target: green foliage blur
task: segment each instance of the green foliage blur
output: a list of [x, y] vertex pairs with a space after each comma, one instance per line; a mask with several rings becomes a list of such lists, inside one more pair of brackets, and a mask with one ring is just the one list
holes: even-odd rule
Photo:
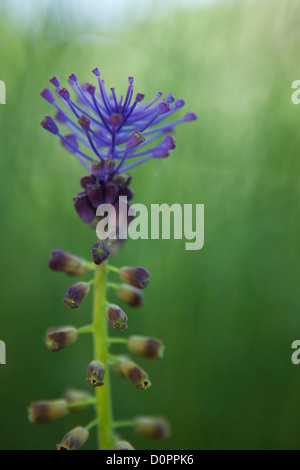
[[[4, 11], [0, 11], [0, 79], [6, 82], [8, 104], [0, 106], [0, 170], [1, 180], [0, 219], [0, 260], [1, 266], [0, 337], [7, 345], [7, 365], [0, 365], [0, 449], [54, 449], [64, 434], [76, 425], [84, 425], [92, 419], [92, 410], [75, 413], [59, 421], [38, 427], [28, 422], [26, 409], [31, 400], [59, 398], [67, 386], [85, 389], [85, 369], [93, 354], [89, 335], [80, 338], [76, 344], [56, 354], [48, 352], [43, 343], [44, 332], [49, 326], [72, 325], [79, 326], [90, 322], [91, 297], [76, 311], [69, 311], [60, 301], [72, 279], [47, 269], [48, 256], [51, 249], [60, 248], [88, 258], [96, 234], [81, 222], [73, 209], [72, 198], [79, 190], [79, 178], [85, 172], [75, 158], [60, 146], [58, 139], [43, 130], [39, 124], [44, 115], [53, 113], [53, 108], [38, 95], [55, 73], [65, 85], [69, 73], [75, 72], [82, 82], [93, 80], [91, 70], [98, 65], [108, 86], [115, 86], [119, 93], [125, 90], [128, 76], [135, 75], [135, 89], [152, 98], [158, 90], [186, 100], [186, 111], [193, 110], [198, 116], [198, 122], [182, 125], [176, 133], [177, 147], [169, 159], [149, 162], [133, 171], [134, 203], [205, 203], [205, 247], [199, 252], [185, 251], [183, 240], [130, 240], [115, 262], [121, 265], [145, 266], [151, 273], [151, 283], [145, 292], [146, 306], [138, 311], [127, 308], [130, 333], [162, 337], [166, 345], [166, 358], [157, 362], [137, 361], [149, 372], [153, 386], [146, 392], [136, 391], [129, 382], [113, 377], [113, 398], [115, 418], [123, 419], [142, 414], [166, 415], [172, 421], [173, 435], [167, 442], [153, 442], [137, 436], [128, 428], [121, 434], [139, 449], [298, 449], [300, 370], [291, 363], [291, 343], [300, 337], [299, 307], [299, 193], [300, 107], [291, 103], [291, 83], [299, 78], [300, 5], [297, 0], [265, 1], [229, 2], [200, 10], [170, 11], [169, 15], [105, 34], [65, 15], [63, 8], [41, 14], [38, 30], [17, 28]], [[85, 449], [95, 449], [96, 441], [93, 431]]]

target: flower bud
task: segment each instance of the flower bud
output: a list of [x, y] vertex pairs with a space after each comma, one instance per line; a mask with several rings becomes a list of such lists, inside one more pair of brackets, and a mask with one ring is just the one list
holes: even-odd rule
[[66, 101], [70, 101], [70, 94], [68, 90], [64, 87], [58, 90], [58, 94]]
[[111, 370], [120, 378], [125, 379], [126, 377], [123, 372], [121, 368], [121, 363], [122, 363], [121, 361], [130, 361], [130, 359], [128, 356], [124, 355], [118, 355], [118, 360], [119, 358], [120, 362], [113, 362], [110, 367], [111, 367]]
[[105, 367], [103, 363], [99, 361], [92, 361], [89, 365], [87, 371], [86, 379], [86, 383], [93, 386], [94, 387], [99, 387], [104, 385], [103, 380], [105, 373]]
[[28, 408], [29, 414], [29, 419], [32, 423], [39, 424], [43, 424], [50, 421], [63, 417], [69, 413], [69, 409], [68, 406], [67, 401], [63, 399], [57, 400], [43, 401], [35, 402], [31, 403], [29, 409]]
[[90, 174], [82, 177], [81, 176], [80, 183], [83, 189], [88, 189], [89, 187], [89, 185], [94, 185], [96, 183], [96, 179], [94, 175]]
[[63, 327], [59, 328], [53, 328], [48, 330], [46, 336], [46, 342], [47, 348], [51, 351], [55, 352], [63, 348], [72, 344], [76, 341], [77, 337], [77, 331], [75, 327]]
[[50, 83], [52, 83], [57, 89], [60, 85], [60, 84], [57, 78], [58, 77], [53, 76], [55, 77], [51, 77], [53, 78], [49, 79]]
[[106, 309], [106, 313], [108, 320], [111, 324], [116, 330], [122, 331], [127, 328], [127, 323], [128, 319], [125, 313], [119, 306], [112, 304], [108, 304]]
[[128, 185], [131, 181], [132, 177], [130, 174], [126, 173], [120, 173], [118, 172], [113, 176], [112, 181], [115, 183], [122, 185]]
[[90, 291], [90, 284], [82, 281], [70, 286], [67, 290], [65, 296], [63, 300], [63, 303], [73, 309], [79, 307], [79, 306], [82, 301]]
[[114, 450], [135, 450], [133, 446], [127, 441], [118, 441], [115, 443]]
[[137, 288], [142, 289], [146, 287], [149, 283], [150, 272], [145, 269], [146, 268], [138, 267], [122, 267], [119, 271], [119, 275], [121, 280]]
[[[65, 393], [65, 398], [68, 404], [73, 404], [71, 405], [91, 399], [94, 397], [89, 393], [81, 390], [71, 389], [67, 389]], [[80, 405], [78, 406], [74, 406], [70, 407], [70, 411], [80, 411], [86, 408], [89, 405]]]
[[85, 443], [87, 440], [89, 436], [89, 432], [84, 428], [80, 426], [78, 426], [65, 435], [60, 444], [57, 444], [57, 449], [60, 450], [77, 450], [81, 448]]
[[50, 89], [45, 88], [40, 94], [44, 99], [51, 103], [54, 103], [55, 101], [55, 99]]
[[62, 250], [53, 250], [50, 255], [50, 257], [48, 265], [51, 270], [64, 272], [70, 275], [80, 275], [85, 274], [88, 270], [84, 265], [87, 261], [76, 256], [68, 253]]
[[132, 134], [131, 134], [127, 142], [127, 146], [126, 144], [127, 149], [131, 149], [136, 147], [145, 141], [145, 139], [139, 131], [136, 131]]
[[136, 364], [133, 361], [129, 360], [123, 360], [121, 364], [120, 363], [120, 368], [122, 372], [134, 385], [137, 389], [146, 390], [151, 386], [151, 382], [150, 382], [148, 374]]
[[163, 101], [158, 104], [157, 109], [158, 114], [164, 114], [170, 111], [170, 107], [169, 104], [164, 102], [165, 101]]
[[79, 192], [74, 198], [73, 196], [74, 206], [76, 211], [83, 223], [89, 223], [91, 222], [95, 219], [96, 213], [94, 208], [91, 204], [89, 199], [86, 193], [84, 192]]
[[104, 171], [103, 166], [104, 168], [103, 162], [99, 160], [95, 161], [93, 161], [91, 167], [93, 176], [97, 178], [102, 178], [100, 177], [104, 176]]
[[102, 185], [98, 183], [96, 184], [90, 185], [90, 186], [87, 190], [87, 194], [90, 202], [91, 204], [95, 209], [104, 202], [104, 190]]
[[99, 265], [107, 259], [109, 255], [109, 250], [102, 241], [98, 241], [100, 242], [94, 244], [92, 247], [92, 253], [95, 265]]
[[82, 129], [86, 131], [86, 132], [90, 130], [90, 120], [87, 116], [83, 115], [82, 114], [78, 120], [78, 122], [82, 128]]
[[132, 352], [149, 359], [155, 360], [163, 357], [164, 350], [164, 346], [161, 340], [154, 338], [149, 338], [141, 336], [130, 336], [128, 342], [128, 349]]
[[186, 122], [196, 120], [197, 118], [198, 117], [194, 114], [196, 113], [190, 112], [188, 112], [184, 117], [184, 119]]
[[132, 307], [138, 307], [143, 305], [143, 295], [140, 289], [134, 287], [126, 284], [122, 284], [118, 286], [117, 290], [117, 294], [120, 299], [127, 304]]
[[45, 116], [45, 117], [40, 123], [43, 128], [47, 130], [51, 133], [53, 134], [57, 134], [59, 131], [59, 130], [55, 122], [51, 116]]
[[134, 428], [135, 432], [143, 436], [158, 440], [170, 437], [171, 432], [169, 423], [162, 417], [155, 417], [142, 416], [134, 418]]

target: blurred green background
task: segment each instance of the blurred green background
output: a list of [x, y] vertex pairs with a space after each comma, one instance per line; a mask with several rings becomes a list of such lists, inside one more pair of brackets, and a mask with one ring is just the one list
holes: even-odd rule
[[[183, 240], [129, 241], [119, 257], [118, 264], [146, 266], [151, 272], [151, 284], [145, 292], [146, 304], [142, 310], [127, 310], [130, 320], [128, 333], [152, 335], [163, 338], [166, 344], [166, 357], [160, 362], [137, 361], [149, 372], [153, 385], [147, 393], [137, 392], [129, 382], [113, 377], [113, 397], [115, 416], [122, 419], [140, 414], [162, 414], [170, 418], [173, 428], [172, 438], [164, 442], [151, 442], [124, 429], [123, 435], [139, 449], [299, 449], [299, 415], [300, 370], [291, 363], [291, 342], [300, 337], [299, 308], [299, 190], [300, 107], [291, 103], [291, 82], [299, 78], [300, 5], [297, 0], [265, 1], [227, 2], [202, 8], [169, 9], [166, 15], [157, 15], [155, 1], [149, 13], [132, 24], [104, 30], [72, 16], [69, 1], [39, 12], [39, 1], [34, 11], [37, 18], [34, 27], [19, 26], [6, 11], [7, 4], [0, 4], [0, 77], [7, 85], [7, 105], [0, 105], [0, 157], [1, 161], [0, 238], [1, 279], [0, 312], [0, 338], [7, 344], [7, 365], [0, 365], [0, 449], [53, 449], [65, 433], [77, 424], [85, 425], [92, 417], [90, 409], [38, 428], [28, 422], [26, 409], [30, 401], [61, 396], [67, 385], [85, 389], [84, 374], [92, 353], [90, 338], [82, 337], [76, 344], [56, 354], [49, 353], [43, 345], [44, 332], [50, 326], [87, 324], [90, 319], [91, 297], [76, 311], [68, 311], [61, 301], [71, 278], [47, 269], [48, 253], [57, 247], [88, 258], [96, 234], [80, 222], [73, 208], [72, 197], [79, 191], [79, 178], [84, 172], [78, 162], [59, 145], [58, 140], [40, 128], [39, 121], [54, 110], [38, 95], [55, 73], [65, 85], [68, 74], [75, 72], [82, 81], [93, 81], [91, 71], [96, 65], [102, 70], [106, 83], [124, 92], [128, 76], [135, 75], [135, 89], [151, 97], [159, 90], [186, 99], [186, 110], [194, 110], [199, 118], [197, 122], [180, 126], [176, 134], [177, 148], [169, 159], [149, 162], [133, 171], [136, 203], [205, 203], [205, 247], [199, 252], [185, 251]], [[86, 449], [95, 448], [96, 440], [93, 432]]]

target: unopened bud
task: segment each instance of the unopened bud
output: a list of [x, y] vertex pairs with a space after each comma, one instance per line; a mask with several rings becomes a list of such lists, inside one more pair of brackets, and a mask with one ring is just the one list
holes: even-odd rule
[[57, 449], [60, 450], [77, 450], [81, 448], [85, 443], [87, 440], [89, 436], [89, 432], [84, 428], [80, 426], [78, 426], [71, 431], [65, 435], [60, 444], [57, 444]]
[[69, 287], [66, 292], [64, 299], [63, 298], [63, 303], [73, 309], [79, 307], [80, 304], [90, 291], [90, 284], [86, 282], [81, 281]]
[[126, 173], [121, 173], [117, 172], [113, 177], [112, 181], [115, 183], [122, 185], [128, 185], [131, 181], [132, 177], [130, 174]]
[[[83, 402], [83, 401], [92, 399], [94, 397], [89, 393], [81, 390], [71, 389], [67, 389], [64, 395], [68, 403], [73, 405], [77, 403]], [[70, 407], [70, 411], [80, 411], [86, 408], [89, 405], [81, 405], [83, 404], [76, 406], [72, 406]]]
[[83, 115], [81, 115], [81, 116], [78, 120], [78, 122], [82, 128], [82, 129], [86, 131], [86, 132], [90, 130], [90, 120], [87, 116]]
[[128, 349], [132, 352], [149, 359], [155, 360], [163, 357], [164, 350], [164, 346], [161, 340], [155, 338], [151, 338], [140, 336], [130, 336], [128, 342]]
[[148, 374], [136, 364], [132, 361], [128, 360], [123, 360], [120, 366], [122, 372], [134, 385], [137, 389], [146, 390], [151, 386], [151, 383]]
[[99, 387], [104, 385], [103, 379], [105, 374], [105, 367], [103, 363], [99, 361], [92, 361], [89, 365], [87, 371], [86, 379], [86, 383], [93, 386], [94, 387]]
[[102, 177], [104, 173], [103, 166], [104, 166], [102, 161], [98, 160], [97, 161], [93, 161], [91, 166], [92, 170], [92, 174], [97, 178], [101, 178]]
[[111, 324], [116, 330], [122, 331], [127, 328], [127, 323], [128, 319], [125, 313], [119, 306], [112, 304], [108, 304], [106, 308], [106, 312], [108, 320]]
[[53, 134], [57, 134], [59, 131], [59, 130], [55, 122], [52, 117], [48, 116], [46, 116], [40, 123], [43, 128], [47, 130], [51, 133]]
[[135, 450], [133, 446], [127, 441], [118, 441], [115, 443], [114, 450]]
[[124, 282], [128, 283], [137, 288], [142, 289], [146, 287], [149, 283], [149, 279], [150, 275], [149, 271], [142, 267], [124, 267], [120, 268], [119, 273], [120, 279]]
[[132, 307], [138, 307], [143, 305], [143, 295], [141, 290], [137, 288], [130, 285], [124, 284], [122, 284], [118, 286], [117, 290], [117, 294], [119, 298], [127, 304]]
[[48, 330], [46, 336], [46, 345], [49, 350], [54, 352], [58, 351], [63, 348], [72, 344], [76, 341], [77, 337], [77, 331], [75, 327], [69, 327], [53, 328]]
[[130, 359], [128, 356], [124, 355], [119, 355], [117, 356], [119, 360], [118, 362], [113, 362], [110, 367], [111, 367], [111, 370], [120, 378], [125, 379], [126, 377], [123, 372], [121, 368], [122, 361], [130, 361]]
[[31, 403], [28, 410], [29, 414], [29, 419], [32, 423], [39, 424], [43, 424], [50, 421], [63, 417], [69, 413], [69, 410], [67, 401], [63, 399], [57, 400], [43, 401], [35, 402]]
[[134, 428], [135, 432], [145, 437], [149, 437], [150, 438], [159, 440], [170, 437], [171, 432], [169, 424], [167, 420], [162, 417], [155, 417], [141, 416], [134, 419]]
[[95, 210], [95, 209], [90, 202], [90, 201], [86, 192], [79, 192], [74, 198], [73, 196], [74, 206], [76, 211], [83, 223], [90, 223], [94, 220], [96, 215]]
[[50, 255], [50, 257], [48, 265], [51, 270], [56, 271], [64, 272], [70, 275], [81, 275], [87, 273], [87, 268], [83, 265], [87, 264], [87, 261], [76, 256], [68, 253], [62, 250], [53, 250]]
[[103, 242], [104, 241], [98, 241], [100, 242], [94, 244], [92, 247], [92, 254], [94, 261], [94, 262], [96, 265], [100, 265], [102, 263], [108, 258], [109, 254], [109, 250]]
[[127, 142], [127, 149], [131, 149], [136, 147], [145, 141], [145, 139], [139, 131], [135, 131], [129, 138]]

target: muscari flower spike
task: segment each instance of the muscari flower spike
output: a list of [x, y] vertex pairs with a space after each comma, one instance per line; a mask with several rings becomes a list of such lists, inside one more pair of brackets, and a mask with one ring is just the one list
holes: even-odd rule
[[[98, 90], [91, 84], [80, 85], [75, 74], [70, 75], [68, 82], [73, 92], [74, 100], [69, 90], [61, 85], [55, 76], [50, 81], [55, 89], [54, 93], [46, 88], [40, 95], [56, 109], [55, 117], [47, 116], [41, 121], [41, 125], [52, 134], [58, 136], [63, 147], [80, 161], [89, 173], [80, 180], [82, 189], [73, 199], [75, 208], [81, 220], [94, 228], [102, 216], [97, 215], [97, 209], [102, 204], [113, 204], [116, 213], [121, 214], [120, 196], [126, 196], [128, 207], [134, 194], [130, 187], [131, 177], [129, 170], [153, 158], [158, 159], [167, 157], [176, 146], [172, 133], [178, 124], [196, 119], [195, 113], [189, 112], [182, 118], [164, 121], [185, 105], [182, 99], [177, 100], [169, 93], [163, 99], [161, 91], [150, 102], [144, 103], [144, 94], [133, 94], [133, 78], [129, 76], [127, 94], [118, 98], [113, 87], [108, 94], [97, 67], [93, 72], [98, 81]], [[148, 373], [127, 356], [112, 356], [101, 353], [103, 362], [98, 359], [90, 362], [86, 374], [86, 383], [97, 389], [105, 385], [103, 381], [108, 364], [121, 377], [129, 379], [137, 390], [147, 390], [151, 385]], [[118, 238], [109, 241], [109, 250], [96, 232], [99, 240], [92, 247], [92, 254], [95, 266], [86, 260], [61, 250], [53, 250], [49, 260], [49, 269], [73, 275], [81, 275], [90, 270], [104, 270], [99, 265], [106, 262], [108, 257], [117, 254], [125, 241]], [[34, 402], [29, 407], [29, 417], [31, 421], [40, 424], [62, 417], [72, 411], [78, 411], [96, 403], [95, 399], [85, 391], [70, 389], [66, 393], [64, 399]], [[125, 267], [120, 268], [112, 267], [112, 271], [119, 273], [121, 284], [108, 284], [104, 287], [113, 287], [120, 300], [132, 307], [143, 306], [143, 290], [149, 283], [150, 273], [143, 267]], [[57, 351], [75, 342], [80, 333], [92, 331], [108, 343], [106, 351], [115, 338], [110, 339], [94, 323], [78, 330], [74, 327], [51, 328], [46, 334], [46, 345], [50, 351]], [[121, 341], [117, 338], [115, 342], [125, 342], [130, 352], [152, 360], [161, 358], [165, 347], [160, 339], [143, 336], [131, 336]], [[158, 417], [138, 416], [130, 423], [134, 430], [142, 436], [159, 439], [170, 436], [170, 426], [164, 418]], [[100, 422], [103, 411], [97, 410], [97, 418], [84, 428], [78, 426], [65, 435], [57, 448], [61, 450], [77, 450], [86, 442], [91, 428]], [[63, 302], [72, 308], [77, 308], [89, 292], [92, 281], [75, 283], [67, 289]], [[122, 331], [127, 328], [128, 315], [117, 305], [106, 302], [106, 314], [108, 322], [117, 330]], [[101, 430], [101, 449], [110, 449], [114, 443], [114, 450], [135, 450], [129, 442], [122, 440], [113, 443], [111, 439], [112, 425], [108, 422], [104, 433], [104, 418]], [[101, 293], [95, 304], [104, 309], [104, 300]], [[105, 401], [108, 410], [110, 401], [108, 392]], [[127, 214], [128, 224], [135, 216]], [[67, 133], [61, 131], [62, 126], [67, 127]], [[115, 234], [120, 235], [118, 223]], [[115, 435], [114, 440], [121, 439]]]
[[[64, 148], [76, 156], [83, 166], [88, 170], [89, 174], [81, 179], [82, 190], [74, 198], [74, 206], [79, 216], [84, 223], [90, 223], [95, 220], [97, 207], [103, 203], [114, 204], [120, 195], [126, 195], [129, 201], [133, 196], [133, 192], [128, 188], [131, 178], [122, 177], [118, 176], [149, 160], [168, 157], [170, 152], [177, 145], [171, 134], [178, 124], [191, 121], [196, 119], [196, 114], [189, 112], [179, 119], [170, 120], [185, 104], [182, 99], [175, 100], [172, 95], [168, 93], [164, 99], [160, 91], [149, 103], [144, 102], [144, 95], [140, 93], [134, 94], [133, 77], [128, 77], [128, 86], [126, 94], [118, 97], [114, 88], [107, 91], [99, 70], [95, 68], [93, 72], [98, 82], [98, 87], [88, 83], [81, 85], [75, 74], [71, 74], [68, 81], [73, 97], [68, 89], [61, 86], [57, 78], [53, 77], [50, 81], [54, 87], [54, 93], [49, 89], [44, 89], [41, 94], [44, 99], [53, 105], [56, 111], [55, 118], [47, 116], [41, 121], [41, 125], [51, 133], [58, 136]], [[60, 129], [63, 124], [67, 129], [67, 134]]]

